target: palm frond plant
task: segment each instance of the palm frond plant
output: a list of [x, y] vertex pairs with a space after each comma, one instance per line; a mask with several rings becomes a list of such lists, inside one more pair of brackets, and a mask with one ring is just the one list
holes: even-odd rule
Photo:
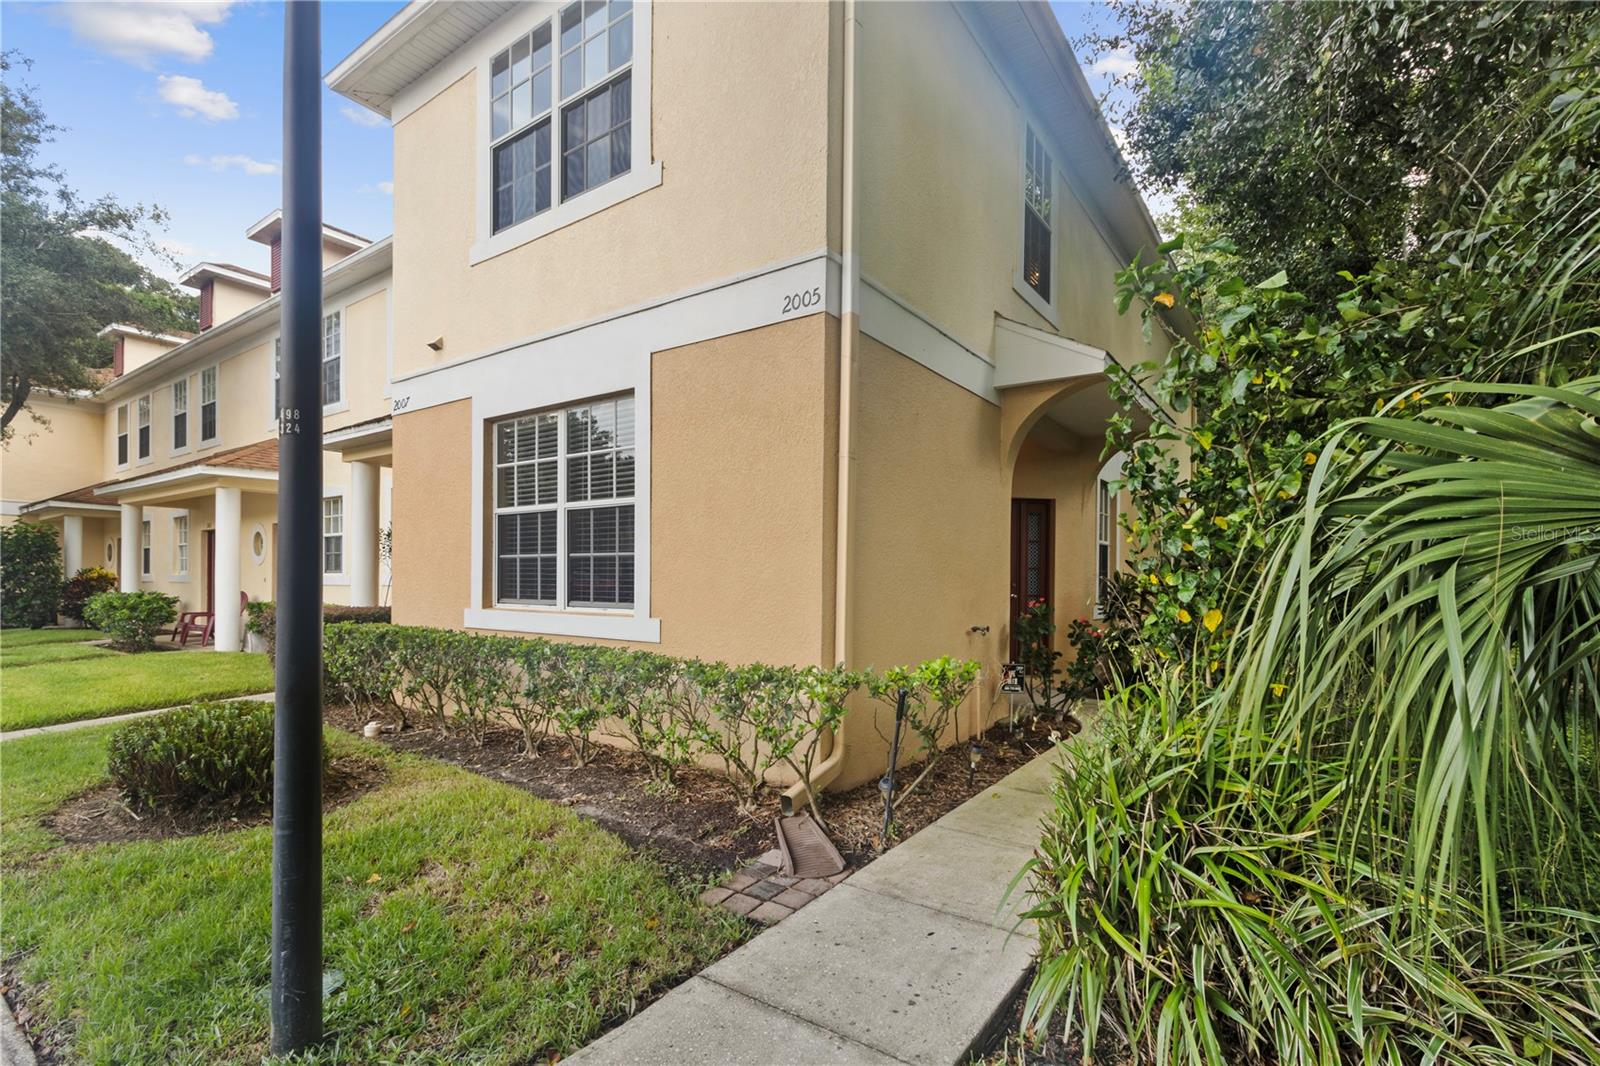
[[[1342, 810], [1347, 854], [1358, 855], [1374, 835], [1404, 840], [1418, 899], [1473, 884], [1489, 923], [1498, 925], [1504, 891], [1511, 906], [1573, 897], [1572, 873], [1600, 857], [1600, 677], [1600, 377], [1564, 386], [1451, 384], [1427, 390], [1422, 399], [1438, 402], [1416, 417], [1381, 416], [1356, 421], [1333, 434], [1310, 480], [1302, 512], [1281, 532], [1235, 647], [1218, 705], [1230, 708], [1234, 730], [1263, 737], [1274, 751], [1307, 751], [1323, 744], [1339, 745], [1353, 790]], [[1504, 400], [1487, 408], [1454, 402], [1469, 397]], [[1600, 905], [1600, 892], [1588, 892], [1585, 905]]]

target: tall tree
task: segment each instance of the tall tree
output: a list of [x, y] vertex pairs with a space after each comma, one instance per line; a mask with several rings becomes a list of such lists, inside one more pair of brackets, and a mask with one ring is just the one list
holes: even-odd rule
[[147, 227], [166, 222], [160, 208], [123, 204], [110, 195], [86, 202], [69, 187], [61, 168], [40, 160], [39, 152], [61, 129], [48, 119], [31, 86], [13, 82], [17, 70], [31, 64], [14, 51], [0, 54], [0, 215], [5, 222], [0, 244], [0, 366], [0, 434], [7, 434], [35, 390], [75, 390], [91, 385], [91, 370], [107, 365], [111, 347], [96, 333], [111, 321], [127, 321], [157, 329], [194, 329], [197, 313], [194, 300], [150, 272], [122, 246], [160, 258]]
[[1587, 3], [1309, 1], [1298, 3], [1172, 3], [1168, 0], [1112, 0], [1119, 28], [1080, 41], [1092, 52], [1132, 55], [1138, 66], [1124, 77], [1131, 103], [1110, 102], [1110, 118], [1125, 131], [1128, 153], [1142, 185], [1177, 193], [1188, 209], [1184, 229], [1221, 235], [1236, 246], [1244, 274], [1265, 277], [1281, 269], [1313, 298], [1331, 296], [1339, 287], [1338, 271], [1365, 274], [1380, 260], [1407, 259], [1442, 220], [1486, 201], [1499, 178], [1540, 131], [1547, 117], [1535, 101], [1580, 40], [1600, 21]]

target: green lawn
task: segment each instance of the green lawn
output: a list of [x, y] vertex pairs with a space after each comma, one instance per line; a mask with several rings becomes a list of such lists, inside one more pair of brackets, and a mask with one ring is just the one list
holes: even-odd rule
[[[553, 803], [433, 760], [399, 754], [330, 730], [333, 754], [360, 751], [388, 766], [383, 785], [325, 817], [325, 965], [343, 972], [347, 984], [327, 1003], [327, 1043], [315, 1061], [382, 1062], [417, 1061], [540, 1062], [581, 1046], [650, 990], [700, 968], [742, 937], [742, 922], [696, 903], [693, 886], [674, 884], [658, 865], [634, 855], [616, 838]], [[102, 777], [107, 726], [6, 742], [0, 752], [0, 852], [7, 921], [0, 942], [4, 955], [27, 952], [19, 973], [33, 1005], [52, 1019], [73, 1018], [75, 1042], [65, 1058], [90, 1062], [261, 1061], [269, 1024], [262, 992], [269, 979], [271, 833], [267, 826], [158, 842], [65, 847], [37, 823], [42, 814]]]
[[264, 654], [163, 651], [129, 655], [62, 642], [13, 645], [10, 635], [0, 640], [0, 731], [99, 717], [121, 712], [169, 706], [194, 700], [268, 692], [273, 688], [272, 668]]
[[78, 643], [104, 639], [105, 635], [98, 631], [90, 629], [0, 629], [0, 654], [21, 648], [49, 644]]

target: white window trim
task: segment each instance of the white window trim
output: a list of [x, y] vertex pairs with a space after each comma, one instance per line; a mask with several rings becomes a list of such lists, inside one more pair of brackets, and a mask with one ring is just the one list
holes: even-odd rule
[[[1059, 257], [1058, 222], [1060, 214], [1057, 210], [1062, 183], [1059, 178], [1055, 147], [1042, 134], [1042, 126], [1024, 112], [1018, 146], [1019, 167], [1016, 204], [1023, 211], [1013, 211], [1017, 240], [1013, 279], [1013, 288], [1029, 305], [1056, 329], [1060, 329], [1059, 295], [1061, 288], [1058, 267]], [[1032, 128], [1035, 138], [1044, 144], [1051, 158], [1050, 188], [1049, 195], [1051, 210], [1050, 228], [1051, 238], [1050, 258], [1051, 262], [1050, 280], [1051, 298], [1046, 300], [1026, 282], [1023, 272], [1025, 237], [1024, 214], [1026, 210], [1024, 189], [1027, 175], [1027, 133]]]
[[153, 528], [153, 519], [146, 518], [141, 520], [140, 547], [140, 576], [142, 580], [151, 580], [153, 575], [154, 545]]
[[[131, 435], [132, 455], [135, 466], [144, 466], [152, 464], [155, 460], [155, 426], [156, 422], [154, 402], [154, 391], [135, 398], [132, 404], [131, 419]], [[138, 418], [139, 402], [145, 402], [149, 420], [146, 427], [149, 432], [149, 454], [139, 455], [140, 442]]]
[[[171, 580], [178, 582], [187, 581], [190, 573], [188, 555], [193, 550], [193, 527], [188, 510], [172, 516], [173, 543], [172, 548], [172, 567]], [[178, 532], [180, 522], [186, 523], [185, 536], [180, 543]], [[178, 550], [181, 543], [185, 550], [185, 557], [180, 569]]]
[[318, 503], [319, 529], [318, 552], [319, 568], [324, 586], [347, 586], [351, 583], [348, 564], [349, 554], [349, 509], [346, 486], [325, 486], [322, 496], [323, 500], [335, 498], [341, 500], [341, 569], [336, 572], [323, 571], [324, 555], [323, 550], [324, 522], [322, 504]]
[[[637, 500], [635, 494], [596, 499], [570, 500], [567, 475], [570, 457], [589, 453], [570, 453], [567, 415], [570, 410], [587, 406], [591, 402], [620, 398], [620, 394], [584, 398], [567, 406], [527, 412], [523, 415], [552, 414], [556, 416], [558, 440], [555, 459], [557, 495], [554, 503], [501, 508], [495, 498], [489, 499], [492, 549], [487, 576], [493, 594], [493, 608], [518, 610], [526, 608], [615, 615], [632, 615], [634, 605], [572, 604], [569, 597], [569, 559], [568, 545], [571, 514], [576, 511], [633, 506], [637, 528]], [[526, 604], [500, 600], [498, 594], [499, 532], [497, 519], [500, 515], [551, 512], [556, 513], [556, 590], [553, 604]], [[524, 416], [513, 415], [487, 424], [486, 430], [492, 437], [500, 424]], [[491, 454], [485, 461], [498, 472], [498, 464]], [[635, 574], [635, 598], [637, 594], [637, 578]], [[498, 489], [498, 474], [493, 481]]]
[[[113, 433], [113, 464], [115, 469], [122, 470], [130, 467], [135, 453], [135, 438], [133, 432], [134, 413], [131, 405], [127, 402], [115, 406], [112, 423]], [[119, 458], [120, 439], [127, 437], [126, 459]], [[119, 431], [118, 425], [119, 421], [126, 428]]]
[[[253, 563], [258, 566], [264, 563], [270, 546], [268, 533], [265, 526], [258, 522], [252, 526], [247, 542]], [[254, 545], [255, 539], [259, 534], [261, 538], [262, 546], [260, 553], [256, 551]]]
[[176, 456], [188, 453], [192, 450], [195, 431], [194, 418], [194, 405], [192, 401], [193, 390], [190, 379], [185, 375], [168, 384], [167, 390], [172, 406], [168, 422], [169, 432], [175, 428], [177, 415], [175, 395], [176, 386], [182, 381], [185, 391], [185, 407], [183, 413], [186, 430], [186, 443], [180, 447], [174, 443], [169, 450], [169, 456]]
[[[590, 339], [580, 335], [561, 338], [554, 343], [529, 344], [507, 352], [507, 358], [483, 361], [473, 366], [471, 517], [472, 527], [469, 606], [463, 610], [464, 627], [531, 634], [660, 643], [660, 620], [651, 616], [651, 475], [650, 347], [645, 343], [612, 352], [606, 359], [594, 359]], [[492, 521], [491, 499], [486, 492], [485, 463], [493, 460], [486, 444], [494, 422], [532, 411], [568, 407], [621, 392], [633, 392], [635, 425], [634, 556], [635, 602], [631, 608], [581, 608], [485, 604], [485, 590], [491, 588], [494, 576], [485, 546], [486, 522]]]
[[469, 251], [469, 266], [505, 253], [662, 184], [662, 168], [651, 152], [651, 85], [653, 4], [647, 0], [636, 0], [633, 10], [632, 108], [631, 147], [632, 168], [628, 173], [565, 201], [559, 199], [560, 161], [559, 140], [560, 84], [553, 85], [554, 104], [551, 119], [552, 170], [552, 205], [544, 212], [495, 234], [493, 226], [493, 178], [491, 160], [492, 129], [490, 63], [518, 33], [528, 33], [544, 19], [554, 19], [555, 70], [559, 70], [559, 14], [566, 3], [538, 3], [515, 11], [480, 34], [467, 50], [476, 73], [477, 92], [476, 239]]
[[[196, 413], [199, 424], [198, 444], [202, 446], [215, 443], [221, 438], [221, 414], [220, 397], [221, 393], [220, 362], [209, 367], [202, 368], [197, 376], [198, 387], [197, 392], [199, 402], [196, 406]], [[205, 377], [208, 370], [213, 376], [216, 392], [216, 406], [215, 433], [209, 437], [204, 436], [204, 425], [203, 410], [205, 402], [204, 397], [204, 387]]]
[[[340, 398], [338, 402], [322, 406], [324, 416], [344, 413], [350, 409], [349, 390], [349, 379], [347, 371], [349, 324], [348, 303], [326, 307], [319, 321], [319, 338], [325, 338], [326, 319], [334, 315], [339, 315], [340, 345], [339, 366]], [[276, 405], [279, 378], [278, 359], [282, 338], [280, 333], [272, 338], [272, 353], [268, 358], [268, 404], [269, 410], [268, 429], [276, 435], [278, 428]], [[321, 387], [319, 362], [319, 393]]]

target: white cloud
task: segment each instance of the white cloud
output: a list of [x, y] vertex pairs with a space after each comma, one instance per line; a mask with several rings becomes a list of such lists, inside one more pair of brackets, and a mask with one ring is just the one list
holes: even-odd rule
[[177, 108], [181, 116], [188, 117], [201, 117], [208, 121], [231, 120], [239, 117], [238, 105], [223, 92], [207, 89], [199, 79], [182, 75], [159, 75], [158, 80], [161, 99]]
[[1130, 74], [1138, 70], [1138, 64], [1129, 48], [1123, 46], [1097, 59], [1091, 66], [1091, 73], [1098, 76], [1121, 76]]
[[87, 46], [147, 68], [151, 66], [156, 57], [169, 55], [192, 62], [211, 56], [214, 46], [213, 37], [201, 26], [220, 23], [226, 19], [233, 0], [183, 0], [167, 3], [119, 2], [78, 2], [55, 5], [54, 12], [68, 24], [75, 38]]
[[281, 173], [280, 163], [260, 161], [243, 154], [225, 154], [206, 156], [190, 154], [184, 157], [184, 164], [191, 166], [203, 166], [218, 172], [236, 168], [248, 175], [272, 175]]
[[388, 125], [388, 120], [375, 112], [345, 104], [341, 109], [341, 113], [350, 121], [357, 125], [370, 128], [374, 128]]
[[378, 188], [381, 193], [392, 196], [394, 189], [394, 183], [391, 181], [383, 181], [378, 183]]

